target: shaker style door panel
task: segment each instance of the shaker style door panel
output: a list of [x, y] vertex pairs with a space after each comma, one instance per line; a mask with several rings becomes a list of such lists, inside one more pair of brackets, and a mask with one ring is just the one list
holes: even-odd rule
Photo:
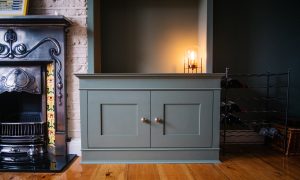
[[151, 91], [151, 118], [152, 122], [151, 129], [151, 147], [210, 147], [212, 142], [212, 129], [213, 121], [212, 123], [213, 105], [213, 91]]
[[[88, 145], [90, 148], [105, 147], [109, 148], [112, 147], [116, 148], [117, 147], [150, 147], [150, 125], [147, 121], [150, 117], [150, 91], [88, 91]], [[144, 122], [141, 121], [142, 117], [146, 119]]]

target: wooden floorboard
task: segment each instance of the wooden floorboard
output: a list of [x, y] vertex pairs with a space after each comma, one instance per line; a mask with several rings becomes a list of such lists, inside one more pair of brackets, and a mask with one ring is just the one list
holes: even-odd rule
[[[221, 166], [228, 164], [234, 167], [238, 172], [238, 173], [242, 173], [245, 177], [242, 179], [254, 179], [258, 180], [260, 179], [264, 180], [273, 179], [290, 179], [290, 175], [289, 177], [285, 171], [283, 171], [279, 170], [271, 166], [255, 156], [245, 154], [242, 156], [229, 156], [227, 161], [220, 165]], [[227, 171], [226, 175], [232, 179], [240, 179], [238, 178], [232, 177], [230, 171], [229, 172]]]
[[259, 158], [265, 163], [271, 166], [279, 171], [282, 171], [282, 169], [284, 170], [283, 172], [287, 175], [294, 179], [300, 179], [300, 159], [297, 158], [299, 157], [292, 157], [281, 156], [277, 156], [277, 154], [271, 151], [272, 152], [268, 151], [270, 152], [265, 152], [258, 154], [253, 153], [253, 155], [254, 155]]
[[188, 166], [194, 178], [194, 179], [201, 180], [218, 179], [225, 179], [223, 180], [229, 179], [226, 175], [217, 169], [214, 164], [190, 164], [186, 165]]
[[188, 167], [187, 168], [187, 164], [156, 164], [159, 176], [160, 179], [169, 180], [192, 180], [194, 179]]
[[222, 163], [214, 164], [100, 164], [96, 165], [86, 164], [80, 164], [80, 158], [76, 159], [70, 167], [64, 173], [28, 173], [2, 172], [0, 175], [0, 180], [73, 180], [99, 180], [103, 179], [138, 180], [201, 180], [228, 179], [233, 180], [241, 180], [245, 179], [254, 180], [300, 179], [300, 156], [291, 156], [287, 157], [277, 152], [264, 147], [264, 148], [245, 149], [238, 147], [236, 152], [227, 152], [221, 156]]
[[153, 180], [160, 179], [156, 164], [130, 164], [128, 167], [128, 179], [133, 180], [141, 180], [141, 177], [143, 177], [143, 179], [142, 180]]

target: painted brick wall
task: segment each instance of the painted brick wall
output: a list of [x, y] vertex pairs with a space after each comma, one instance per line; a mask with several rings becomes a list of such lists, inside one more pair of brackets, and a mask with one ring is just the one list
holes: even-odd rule
[[67, 33], [67, 54], [66, 65], [67, 87], [67, 111], [69, 131], [69, 136], [72, 137], [72, 141], [69, 144], [69, 152], [72, 153], [80, 154], [80, 123], [79, 90], [79, 82], [77, 78], [72, 74], [77, 73], [83, 73], [87, 72], [87, 24], [86, 20], [87, 14], [87, 0], [30, 0], [29, 9], [28, 15], [63, 15], [71, 20], [72, 24]]

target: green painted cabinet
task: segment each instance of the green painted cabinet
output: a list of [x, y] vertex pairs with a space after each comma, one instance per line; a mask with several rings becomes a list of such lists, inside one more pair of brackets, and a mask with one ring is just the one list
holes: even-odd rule
[[81, 74], [77, 75], [80, 80], [80, 107], [81, 121], [82, 163], [170, 163], [215, 162], [219, 162], [219, 144], [220, 92], [220, 82], [221, 74], [115, 74]]

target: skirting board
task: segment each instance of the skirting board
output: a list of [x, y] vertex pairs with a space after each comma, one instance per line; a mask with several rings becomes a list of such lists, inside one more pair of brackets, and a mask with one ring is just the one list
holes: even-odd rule
[[155, 151], [149, 150], [130, 150], [132, 151], [126, 150], [82, 150], [82, 154], [81, 163], [84, 164], [117, 164], [124, 163], [129, 164], [152, 163], [219, 163], [219, 149], [218, 148], [214, 149], [189, 150], [153, 150]]
[[71, 154], [78, 154], [76, 155], [81, 156], [81, 139], [79, 138], [73, 139], [72, 137], [72, 139], [68, 144], [68, 152]]

